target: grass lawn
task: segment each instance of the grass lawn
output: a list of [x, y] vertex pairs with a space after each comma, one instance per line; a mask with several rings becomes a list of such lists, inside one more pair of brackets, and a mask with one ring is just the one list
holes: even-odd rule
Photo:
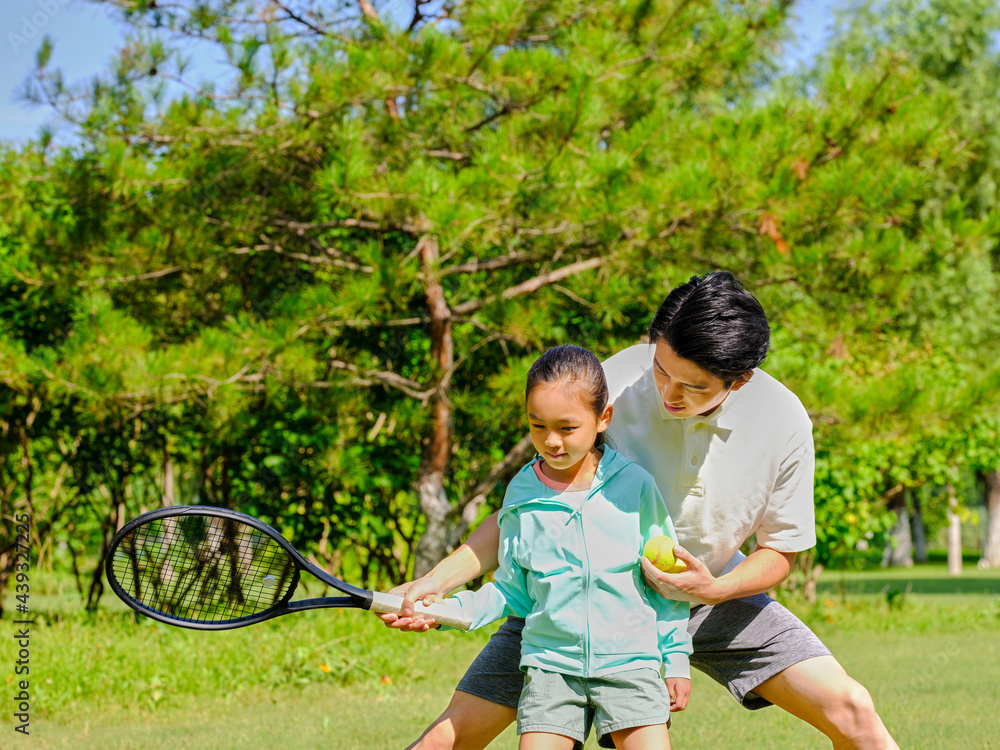
[[[32, 736], [23, 740], [37, 748], [324, 748], [405, 747], [445, 705], [458, 678], [489, 636], [485, 634], [435, 633], [423, 636], [397, 634], [381, 628], [370, 614], [315, 612], [226, 633], [197, 633], [144, 621], [136, 624], [109, 599], [103, 616], [87, 619], [78, 614], [59, 615], [54, 598], [51, 621], [32, 630]], [[824, 575], [817, 604], [787, 603], [817, 631], [852, 675], [870, 689], [882, 715], [903, 749], [996, 748], [1000, 723], [1000, 572], [966, 568], [964, 577], [950, 580], [940, 564], [901, 571]], [[676, 748], [738, 747], [789, 750], [830, 747], [819, 733], [776, 708], [746, 713], [719, 687], [696, 672], [690, 709], [676, 716], [672, 737]], [[516, 735], [509, 729], [492, 747], [516, 748]], [[8, 678], [6, 695], [12, 699], [14, 683]], [[12, 670], [8, 656], [0, 669]]]

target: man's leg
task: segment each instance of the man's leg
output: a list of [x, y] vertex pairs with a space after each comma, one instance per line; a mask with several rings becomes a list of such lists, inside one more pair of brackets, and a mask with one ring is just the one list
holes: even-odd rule
[[735, 698], [751, 710], [775, 704], [820, 730], [831, 740], [835, 749], [899, 750], [876, 711], [868, 691], [849, 676], [818, 638], [793, 613], [763, 594], [724, 602], [718, 605], [693, 608], [689, 624], [694, 644], [691, 664], [728, 688]]
[[817, 656], [790, 666], [754, 688], [754, 693], [814, 726], [831, 740], [835, 750], [899, 750], [875, 709], [871, 696], [862, 685], [850, 677], [833, 656]]
[[519, 700], [525, 678], [519, 667], [523, 620], [509, 617], [500, 627], [471, 665], [457, 687], [447, 708], [408, 750], [478, 750], [484, 748], [510, 724], [516, 719]]
[[495, 703], [461, 691], [456, 691], [446, 709], [407, 750], [483, 750], [511, 723], [516, 719], [517, 709]]

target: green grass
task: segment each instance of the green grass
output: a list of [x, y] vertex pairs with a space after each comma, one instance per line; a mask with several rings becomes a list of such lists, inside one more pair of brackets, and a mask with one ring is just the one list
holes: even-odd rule
[[884, 594], [894, 589], [915, 594], [931, 594], [948, 595], [959, 600], [965, 595], [1000, 595], [1000, 570], [980, 570], [974, 565], [964, 564], [960, 578], [949, 577], [945, 564], [916, 564], [911, 568], [876, 569], [860, 572], [850, 572], [826, 571], [817, 588], [819, 593], [829, 595]]
[[[320, 611], [292, 616], [232, 632], [202, 633], [136, 620], [111, 597], [97, 616], [84, 616], [73, 598], [55, 590], [48, 600], [33, 594], [32, 604], [43, 620], [31, 630], [32, 747], [42, 748], [315, 748], [404, 747], [444, 708], [459, 677], [489, 634], [434, 633], [422, 636], [389, 632], [368, 613]], [[963, 578], [949, 579], [941, 564], [907, 570], [824, 575], [815, 606], [796, 600], [786, 602], [816, 630], [852, 675], [869, 688], [887, 724], [903, 748], [995, 748], [1000, 699], [1000, 572], [965, 569]], [[676, 717], [672, 735], [676, 747], [736, 747], [743, 744], [778, 750], [829, 747], [818, 732], [777, 709], [746, 713], [716, 684], [695, 673], [691, 708]], [[7, 677], [5, 697], [14, 695], [12, 650], [3, 646], [0, 674]], [[516, 737], [510, 729], [492, 747], [516, 748]]]

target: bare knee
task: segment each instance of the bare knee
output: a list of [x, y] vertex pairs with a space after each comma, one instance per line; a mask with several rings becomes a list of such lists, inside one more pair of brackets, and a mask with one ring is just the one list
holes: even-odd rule
[[834, 743], [834, 748], [897, 748], [896, 744], [886, 729], [876, 710], [872, 696], [864, 686], [852, 679], [842, 680], [833, 693], [827, 716], [828, 733]]
[[877, 719], [874, 703], [868, 690], [855, 680], [848, 678], [842, 682], [833, 698], [832, 707], [838, 724], [843, 727], [852, 727], [863, 728]]
[[437, 720], [428, 727], [418, 740], [409, 746], [406, 750], [453, 750], [456, 746], [457, 736], [454, 725], [446, 710]]

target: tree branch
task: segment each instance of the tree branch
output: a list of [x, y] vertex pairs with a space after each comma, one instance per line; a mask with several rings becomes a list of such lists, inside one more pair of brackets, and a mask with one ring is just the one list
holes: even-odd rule
[[475, 132], [497, 119], [513, 112], [517, 112], [527, 110], [537, 102], [532, 101], [524, 104], [511, 104], [509, 103], [502, 105], [498, 111], [474, 124], [464, 128], [464, 132], [469, 133]]
[[381, 320], [367, 320], [361, 319], [335, 320], [327, 321], [323, 324], [328, 327], [345, 327], [366, 328], [378, 326], [395, 327], [401, 327], [425, 324], [429, 322], [429, 317], [413, 317], [415, 318], [399, 319], [385, 321]]
[[471, 301], [452, 307], [452, 315], [464, 315], [476, 311], [497, 300], [507, 300], [517, 296], [535, 291], [540, 288], [581, 272], [598, 267], [607, 261], [610, 257], [596, 257], [570, 264], [555, 270], [541, 274], [531, 279], [509, 288], [500, 293], [481, 300]]
[[[133, 281], [150, 280], [182, 271], [184, 267], [178, 266], [173, 266], [157, 271], [141, 274], [119, 277], [103, 278], [75, 282], [76, 286], [83, 287], [100, 285], [112, 283], [121, 283]], [[55, 286], [57, 282], [39, 280], [26, 277], [12, 267], [11, 271], [24, 283], [35, 286]]]
[[487, 493], [499, 479], [512, 468], [519, 467], [525, 463], [534, 453], [534, 448], [531, 441], [530, 435], [526, 435], [512, 448], [502, 460], [493, 466], [487, 476], [462, 497], [459, 503], [458, 510], [460, 511], [478, 496]]
[[[278, 0], [272, 0], [270, 2], [285, 12], [288, 20], [292, 20], [301, 24], [316, 34], [322, 36], [330, 36], [329, 32], [325, 31], [314, 24], [298, 15]], [[336, 37], [345, 41], [347, 39], [338, 35]]]
[[317, 230], [335, 228], [359, 228], [385, 232], [392, 231], [401, 231], [409, 234], [418, 235], [424, 234], [429, 227], [429, 222], [419, 220], [402, 224], [386, 223], [362, 219], [345, 219], [325, 222], [309, 223], [274, 221], [276, 225], [280, 226], [284, 225], [293, 230]]
[[617, 219], [636, 212], [634, 209], [627, 209], [617, 213], [589, 220], [578, 222], [571, 222], [564, 220], [556, 226], [542, 229], [526, 228], [518, 227], [513, 230], [515, 234], [529, 236], [549, 236], [562, 233], [574, 229], [578, 229], [598, 225], [607, 222], [611, 219]]
[[378, 21], [380, 20], [376, 10], [369, 0], [358, 0], [358, 4], [366, 19], [370, 21]]
[[425, 151], [428, 156], [429, 156], [456, 161], [461, 161], [469, 158], [467, 154], [459, 152], [437, 149]]
[[473, 273], [496, 270], [518, 265], [533, 260], [535, 255], [525, 252], [514, 252], [507, 255], [487, 260], [477, 260], [467, 263], [441, 269], [440, 277], [463, 273]]
[[[337, 360], [331, 360], [328, 364], [336, 369], [344, 370], [361, 376], [352, 380], [353, 384], [366, 386], [385, 385], [396, 389], [425, 403], [437, 389], [426, 389], [419, 383], [388, 371], [367, 370], [363, 371], [355, 365]], [[337, 384], [325, 384], [318, 382], [303, 384], [315, 387], [332, 387]]]
[[[337, 266], [367, 273], [373, 273], [375, 269], [370, 266], [364, 266], [352, 260], [344, 260], [339, 257], [328, 258], [319, 256], [314, 256], [303, 253], [291, 252], [285, 250], [279, 245], [275, 243], [269, 243], [252, 246], [248, 246], [229, 250], [229, 254], [248, 254], [255, 251], [270, 251], [280, 255], [312, 264]], [[330, 248], [324, 248], [317, 241], [316, 246], [334, 256], [343, 255]]]
[[452, 531], [450, 540], [451, 546], [456, 546], [476, 518], [489, 493], [498, 481], [505, 481], [534, 454], [534, 448], [529, 435], [525, 436], [512, 448], [502, 460], [493, 466], [488, 475], [460, 500], [451, 512], [452, 517], [459, 516], [461, 520]]

